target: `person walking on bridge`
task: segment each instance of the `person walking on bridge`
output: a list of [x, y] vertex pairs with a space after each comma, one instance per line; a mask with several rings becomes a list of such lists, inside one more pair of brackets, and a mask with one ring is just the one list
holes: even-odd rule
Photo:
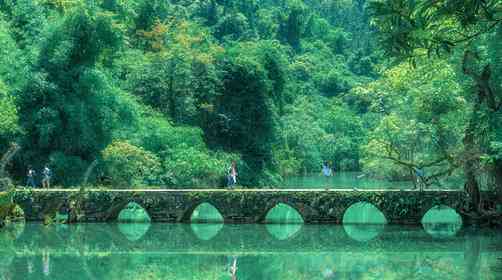
[[232, 161], [232, 163], [230, 167], [229, 167], [227, 179], [227, 184], [230, 189], [234, 188], [237, 182], [237, 176], [236, 161]]
[[42, 183], [43, 188], [50, 188], [50, 181], [52, 176], [52, 172], [47, 165], [46, 165], [43, 170], [42, 173], [43, 176]]
[[31, 186], [29, 187], [35, 188], [36, 186], [35, 179], [36, 173], [34, 169], [33, 169], [31, 165], [28, 166], [27, 177], [27, 181], [26, 186]]
[[325, 177], [326, 183], [326, 187], [330, 186], [329, 185], [329, 177], [333, 176], [332, 175], [332, 170], [329, 165], [328, 161], [325, 161], [322, 166], [322, 170], [321, 172], [324, 177]]

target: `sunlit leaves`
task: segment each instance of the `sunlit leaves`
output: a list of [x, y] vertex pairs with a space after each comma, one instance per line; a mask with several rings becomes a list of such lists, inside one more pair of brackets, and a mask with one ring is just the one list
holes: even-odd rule
[[153, 154], [139, 147], [135, 146], [123, 141], [113, 141], [107, 148], [103, 150], [102, 155], [107, 173], [111, 178], [113, 186], [121, 187], [124, 186], [129, 187], [135, 184], [143, 184], [146, 180], [155, 176], [159, 172], [160, 164], [159, 159]]
[[6, 85], [0, 79], [0, 115], [2, 116], [0, 119], [0, 137], [4, 137], [13, 136], [19, 132], [18, 115], [17, 109], [15, 104], [14, 99], [9, 93]]
[[[444, 61], [423, 62], [415, 67], [405, 63], [388, 70], [380, 80], [354, 90], [352, 94], [369, 102], [371, 110], [382, 115], [373, 131], [369, 133], [369, 143], [362, 148], [365, 154], [364, 165], [368, 171], [383, 174], [402, 173], [393, 177], [408, 176], [409, 168], [413, 166], [428, 166], [443, 158], [449, 158], [457, 156], [462, 149], [461, 136], [466, 123], [467, 104], [460, 86], [454, 79], [456, 74], [451, 65]], [[400, 171], [392, 168], [393, 163], [405, 169]], [[438, 165], [445, 163], [440, 161]]]
[[399, 57], [413, 57], [418, 55], [450, 53], [456, 45], [471, 41], [490, 31], [495, 26], [501, 24], [502, 18], [495, 18], [496, 11], [501, 9], [500, 1], [458, 1], [454, 0], [434, 1], [425, 0], [421, 1], [392, 0], [388, 1], [370, 1], [370, 8], [373, 12], [373, 18], [374, 22], [381, 32], [382, 41], [388, 52]]

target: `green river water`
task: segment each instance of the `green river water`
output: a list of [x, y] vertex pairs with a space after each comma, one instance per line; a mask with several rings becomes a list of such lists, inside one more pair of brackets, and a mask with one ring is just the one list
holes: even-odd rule
[[[314, 174], [306, 176], [290, 177], [285, 179], [284, 186], [288, 188], [347, 188], [370, 189], [407, 189], [415, 187], [413, 181], [390, 181], [382, 179], [371, 178], [360, 172], [336, 172], [331, 176], [326, 178], [318, 174]], [[432, 182], [432, 188], [455, 189], [463, 187], [464, 183], [462, 178], [452, 176], [444, 179]]]
[[[210, 224], [188, 225], [156, 224], [92, 224], [44, 226], [40, 224], [12, 225], [0, 232], [0, 279], [7, 279], [242, 279], [436, 279], [502, 279], [501, 233], [491, 230], [464, 229], [451, 236], [436, 236], [416, 227], [374, 226], [317, 226], [295, 225], [226, 225]], [[235, 262], [236, 275], [230, 275]], [[447, 231], [451, 227], [445, 226], [438, 230]]]
[[254, 279], [416, 279], [451, 280], [462, 279], [502, 279], [502, 235], [497, 229], [480, 229], [462, 226], [458, 216], [452, 209], [444, 208], [433, 209], [424, 216], [423, 227], [386, 226], [384, 216], [371, 205], [362, 203], [347, 209], [343, 225], [304, 225], [296, 210], [280, 204], [268, 213], [266, 225], [231, 225], [219, 223], [221, 216], [210, 204], [202, 204], [192, 215], [192, 224], [150, 224], [144, 210], [136, 204], [130, 204], [120, 215], [120, 221], [131, 220], [143, 221], [138, 223], [55, 225], [46, 226], [36, 223], [13, 223], [0, 231], [0, 279], [62, 279], [66, 280], [91, 279]]

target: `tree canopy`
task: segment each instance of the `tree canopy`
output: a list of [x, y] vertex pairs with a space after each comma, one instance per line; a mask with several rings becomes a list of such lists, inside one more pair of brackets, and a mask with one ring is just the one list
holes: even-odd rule
[[388, 1], [244, 0], [228, 1], [86, 0], [64, 1], [0, 1], [0, 114], [0, 147], [5, 151], [12, 141], [20, 144], [22, 150], [8, 167], [13, 178], [21, 181], [29, 164], [39, 168], [48, 163], [54, 170], [56, 183], [67, 186], [80, 184], [91, 168], [91, 182], [112, 185], [216, 186], [224, 184], [226, 173], [232, 161], [237, 161], [240, 184], [248, 186], [278, 185], [286, 177], [319, 172], [322, 162], [328, 162], [338, 171], [362, 171], [368, 176], [393, 180], [415, 180], [417, 170], [425, 170], [425, 184], [442, 184], [449, 178], [467, 178], [469, 189], [478, 189], [480, 178], [489, 178], [485, 186], [502, 185], [501, 75], [502, 19], [500, 1], [416, 1], [394, 0]]

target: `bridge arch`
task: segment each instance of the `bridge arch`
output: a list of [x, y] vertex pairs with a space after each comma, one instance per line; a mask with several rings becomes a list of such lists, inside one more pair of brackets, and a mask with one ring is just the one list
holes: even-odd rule
[[[275, 200], [268, 203], [264, 210], [258, 217], [256, 222], [261, 223], [268, 223], [267, 221], [267, 217], [271, 211], [273, 211], [278, 207], [283, 207], [285, 206], [294, 210], [296, 214], [300, 217], [302, 222], [300, 223], [305, 223], [306, 219], [305, 215], [299, 206], [286, 200], [287, 199], [282, 199], [278, 200]], [[286, 222], [282, 222], [278, 221], [280, 222], [271, 222], [274, 223], [284, 223]]]
[[118, 222], [131, 223], [150, 223], [151, 219], [150, 215], [146, 209], [140, 204], [135, 201], [130, 201], [130, 202], [126, 204], [118, 214], [116, 219]]
[[[198, 223], [224, 223], [225, 219], [223, 212], [215, 205], [208, 201], [200, 201], [202, 202], [195, 203], [185, 210], [182, 219], [183, 222]], [[210, 213], [203, 213], [208, 212]]]
[[[385, 224], [389, 221], [386, 216], [382, 210], [376, 206], [372, 202], [365, 200], [361, 200], [350, 205], [343, 211], [342, 218], [342, 224]], [[356, 215], [361, 215], [362, 212], [363, 217], [356, 217]]]
[[[148, 210], [148, 209], [141, 200], [133, 199], [127, 199], [127, 200], [110, 203], [112, 204], [107, 207], [107, 212], [104, 221], [123, 222], [129, 223], [138, 222], [146, 222], [151, 223], [151, 215]], [[142, 212], [144, 219], [134, 219], [133, 214], [134, 211]], [[123, 215], [128, 212], [130, 214]]]
[[289, 204], [281, 202], [278, 202], [266, 212], [264, 220], [265, 223], [276, 224], [289, 224], [287, 223], [303, 224], [305, 221], [303, 215], [294, 207]]

